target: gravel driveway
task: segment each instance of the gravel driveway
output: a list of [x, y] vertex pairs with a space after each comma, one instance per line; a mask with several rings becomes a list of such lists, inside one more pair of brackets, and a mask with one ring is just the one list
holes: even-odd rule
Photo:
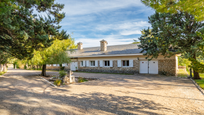
[[[41, 71], [19, 70], [14, 70], [10, 69], [7, 73], [0, 77], [0, 115], [23, 115], [21, 114], [38, 115], [85, 115], [83, 114], [92, 115], [100, 114], [107, 115], [113, 115], [117, 114], [121, 115], [142, 114], [140, 115], [153, 114], [157, 115], [164, 114], [181, 114], [179, 115], [188, 114], [204, 114], [204, 96], [201, 94], [190, 80], [186, 79], [171, 77], [167, 77], [155, 75], [128, 75], [106, 74], [79, 73], [75, 73], [75, 76], [99, 78], [99, 80], [86, 82], [78, 84], [73, 84], [66, 87], [60, 87], [56, 88], [51, 86], [37, 76]], [[56, 72], [46, 72], [49, 74], [56, 74]]]

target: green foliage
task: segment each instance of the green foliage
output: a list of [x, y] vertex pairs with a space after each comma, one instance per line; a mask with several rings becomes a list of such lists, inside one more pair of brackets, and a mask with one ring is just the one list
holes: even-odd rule
[[189, 59], [192, 63], [189, 67], [193, 68], [194, 70], [200, 73], [203, 73], [204, 71], [204, 63], [203, 62], [199, 62], [199, 61], [193, 58], [189, 58]]
[[195, 53], [196, 52], [198, 56], [200, 52], [203, 52], [201, 48], [198, 47], [198, 43], [203, 40], [203, 38], [197, 35], [196, 32], [203, 32], [204, 24], [204, 22], [197, 22], [192, 15], [190, 15], [186, 13], [181, 12], [177, 14], [161, 13], [156, 13], [153, 15], [149, 17], [149, 22], [152, 26], [152, 29], [145, 29], [142, 31], [142, 35], [139, 39], [141, 43], [140, 48], [143, 48], [143, 51], [147, 51], [144, 53], [149, 56], [152, 56], [152, 58], [157, 58], [160, 54], [165, 56], [166, 57], [170, 57], [176, 54], [185, 53], [186, 57], [186, 58], [193, 57]]
[[189, 60], [182, 57], [178, 56], [178, 65], [180, 66], [184, 66], [188, 67], [191, 63], [191, 61], [189, 61]]
[[79, 83], [84, 82], [89, 80], [84, 79], [86, 78], [78, 77], [78, 81]]
[[54, 81], [54, 84], [58, 86], [60, 86], [62, 81], [59, 79], [58, 79]]
[[[152, 26], [152, 29], [145, 29], [142, 31], [142, 35], [139, 39], [141, 43], [139, 46], [147, 57], [148, 59], [150, 56], [150, 59], [156, 58], [160, 55], [162, 55], [166, 57], [170, 57], [177, 54], [183, 54], [186, 59], [195, 58], [200, 56], [203, 55], [203, 46], [202, 46], [204, 43], [203, 38], [197, 33], [204, 33], [204, 22], [199, 22], [195, 20], [194, 16], [191, 15], [187, 13], [181, 12], [176, 13], [178, 14], [162, 13], [156, 13], [153, 15], [149, 17], [149, 22]], [[194, 69], [195, 71], [199, 69]]]
[[178, 13], [179, 11], [186, 12], [187, 12], [195, 16], [196, 20], [201, 21], [203, 21], [204, 19], [204, 6], [203, 8], [204, 1], [202, 0], [141, 0], [144, 4], [155, 9], [157, 12], [166, 13]]
[[63, 77], [67, 74], [66, 71], [62, 70], [60, 72], [59, 70], [60, 77]]
[[24, 69], [27, 69], [27, 67], [28, 66], [24, 65]]
[[[39, 50], [51, 46], [54, 39], [48, 37], [51, 35], [57, 35], [58, 33], [58, 29], [60, 29], [59, 22], [65, 17], [65, 13], [60, 13], [64, 6], [63, 4], [59, 4], [54, 2], [56, 0], [4, 0], [0, 2], [0, 51], [7, 53], [19, 59], [21, 59], [32, 58], [34, 49], [35, 50]], [[36, 14], [41, 13], [41, 12], [45, 12], [49, 15], [42, 17]]]
[[40, 51], [34, 51], [34, 55], [30, 62], [32, 65], [36, 65], [51, 64], [57, 64], [68, 63], [70, 62], [70, 58], [69, 58], [67, 53], [65, 51], [68, 49], [74, 48], [75, 47], [74, 42], [74, 40], [70, 38], [69, 39], [63, 40], [58, 40], [58, 39], [54, 41], [54, 43], [48, 48], [44, 49]]

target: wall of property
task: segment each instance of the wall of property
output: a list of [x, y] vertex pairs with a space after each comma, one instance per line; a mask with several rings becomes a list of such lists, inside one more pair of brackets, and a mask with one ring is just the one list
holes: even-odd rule
[[[78, 69], [79, 71], [96, 72], [100, 72], [117, 73], [139, 73], [140, 65], [140, 63], [138, 62], [143, 61], [148, 59], [145, 59], [145, 56], [123, 56], [125, 57], [119, 56], [121, 57], [98, 57], [100, 58], [91, 57], [81, 58], [73, 60], [72, 61], [76, 62], [77, 60], [78, 64]], [[158, 60], [158, 68], [159, 74], [164, 74], [169, 75], [176, 76], [176, 56], [173, 56], [169, 58], [165, 58], [162, 56], [160, 56], [156, 59], [152, 59], [154, 60]], [[93, 60], [98, 60], [98, 66], [99, 67], [82, 67], [80, 64], [81, 61], [85, 61], [83, 60], [95, 61]], [[118, 67], [117, 62], [117, 60], [133, 60], [133, 67]], [[113, 60], [113, 67], [100, 67], [100, 62], [99, 60]]]
[[[134, 74], [135, 73], [139, 73], [139, 60], [133, 60], [133, 67], [118, 67], [117, 60], [113, 60], [113, 67], [101, 67], [99, 66], [100, 64], [99, 60], [98, 63], [98, 67], [81, 67], [79, 61], [78, 64], [78, 69], [79, 71], [94, 72], [101, 72], [116, 73], [130, 73]], [[105, 60], [107, 60], [106, 58]]]
[[159, 74], [161, 74], [175, 76], [177, 75], [176, 63], [176, 59], [165, 59], [161, 60], [162, 59], [158, 60], [158, 68]]

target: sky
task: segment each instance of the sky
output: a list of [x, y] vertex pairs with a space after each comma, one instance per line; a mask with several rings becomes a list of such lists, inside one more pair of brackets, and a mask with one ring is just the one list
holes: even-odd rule
[[108, 42], [108, 45], [112, 45], [129, 44], [133, 42], [133, 39], [138, 39], [141, 35], [141, 30], [152, 26], [148, 22], [148, 17], [154, 14], [154, 10], [146, 6], [139, 0], [56, 0], [57, 3], [65, 4], [63, 11], [65, 13], [65, 17], [60, 24], [62, 26], [61, 29], [63, 29], [75, 39], [75, 43], [82, 42], [84, 47], [91, 47], [100, 46], [100, 41], [104, 39]]

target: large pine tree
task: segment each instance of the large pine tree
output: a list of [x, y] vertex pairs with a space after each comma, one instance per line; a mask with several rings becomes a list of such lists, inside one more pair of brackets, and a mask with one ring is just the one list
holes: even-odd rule
[[[55, 0], [1, 0], [0, 5], [0, 51], [5, 52], [6, 52], [17, 58], [21, 59], [28, 58], [32, 58], [33, 54], [33, 51], [42, 48], [46, 48], [50, 46], [51, 46], [53, 40], [48, 38], [50, 35], [54, 35], [58, 34], [58, 29], [60, 28], [59, 23], [64, 17], [65, 15], [66, 14], [59, 12], [63, 9], [64, 5], [62, 4], [54, 3]], [[44, 17], [39, 16], [35, 13], [39, 13], [43, 12], [48, 14], [48, 16]], [[34, 11], [35, 8], [35, 12]]]
[[[200, 33], [204, 33], [204, 22], [199, 22], [195, 20], [194, 16], [193, 16], [188, 13], [183, 12], [179, 12], [175, 14], [165, 13], [156, 13], [153, 15], [149, 17], [149, 23], [150, 23], [152, 27], [151, 29], [149, 28], [142, 31], [143, 34], [139, 39], [141, 43], [140, 48], [143, 48], [143, 51], [146, 51], [145, 55], [152, 58], [156, 58], [160, 55], [164, 55], [165, 57], [169, 57], [174, 55], [183, 53], [189, 59], [197, 60], [196, 59], [196, 57], [203, 54], [203, 48], [201, 48], [200, 44], [203, 43], [203, 38], [198, 34]], [[200, 79], [198, 72], [194, 68], [194, 78], [196, 79]]]

